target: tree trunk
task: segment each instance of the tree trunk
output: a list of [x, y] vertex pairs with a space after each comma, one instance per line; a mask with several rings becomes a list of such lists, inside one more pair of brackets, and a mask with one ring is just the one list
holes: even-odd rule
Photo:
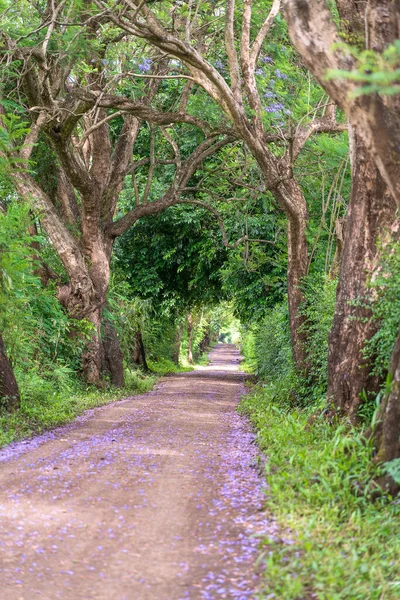
[[210, 335], [210, 329], [208, 328], [205, 332], [202, 340], [200, 343], [200, 352], [203, 353], [209, 348], [211, 342]]
[[[384, 463], [389, 462], [400, 457], [400, 328], [391, 359], [389, 374], [391, 381], [389, 392], [385, 396], [380, 407], [376, 425], [373, 432], [375, 447], [377, 451], [375, 462], [380, 463]], [[390, 475], [386, 475], [376, 482], [385, 490], [394, 495], [398, 492], [399, 486]]]
[[86, 319], [92, 324], [92, 330], [82, 355], [82, 366], [84, 378], [87, 383], [101, 387], [102, 383], [102, 367], [104, 360], [104, 351], [101, 336], [101, 310], [96, 308], [93, 312], [86, 316]]
[[334, 279], [339, 276], [339, 271], [342, 258], [344, 243], [344, 232], [345, 218], [337, 218], [335, 224], [335, 231], [336, 245], [335, 252], [330, 269], [329, 274], [329, 278]]
[[377, 448], [377, 460], [380, 462], [386, 462], [394, 459], [400, 457], [400, 328], [392, 355], [389, 373], [391, 380], [390, 391], [385, 397], [380, 408], [375, 436]]
[[302, 280], [307, 275], [308, 246], [306, 238], [306, 224], [296, 224], [289, 221], [288, 228], [288, 259], [287, 282], [289, 314], [289, 318], [294, 362], [298, 371], [306, 373], [308, 369], [306, 354], [306, 333], [303, 328], [305, 319], [301, 313], [301, 306], [304, 300], [303, 292], [301, 288]]
[[370, 375], [370, 362], [365, 359], [362, 353], [365, 342], [377, 332], [377, 323], [371, 319], [371, 312], [366, 306], [368, 299], [368, 280], [376, 258], [379, 236], [389, 229], [394, 219], [396, 207], [393, 199], [360, 137], [351, 131], [352, 165], [352, 174], [353, 178], [351, 196], [345, 225], [343, 250], [340, 265], [334, 320], [329, 337], [328, 372], [328, 397], [337, 409], [346, 414], [354, 424], [357, 419], [357, 410], [362, 401], [361, 394], [364, 390], [367, 394], [377, 392], [380, 382], [377, 378]]
[[294, 179], [290, 179], [273, 191], [275, 197], [281, 206], [292, 206], [291, 210], [285, 209], [288, 220], [288, 251], [287, 282], [289, 317], [294, 363], [299, 373], [306, 373], [308, 369], [306, 350], [306, 332], [303, 328], [305, 319], [301, 313], [301, 308], [304, 298], [301, 287], [302, 281], [307, 276], [308, 260], [308, 246], [306, 234], [308, 221], [308, 212], [305, 199], [300, 188]]
[[123, 355], [115, 327], [113, 325], [108, 319], [103, 320], [103, 342], [105, 366], [111, 377], [112, 384], [116, 387], [124, 387], [124, 378]]
[[7, 356], [2, 336], [0, 334], [0, 400], [1, 404], [0, 405], [10, 412], [19, 408], [20, 402], [20, 396], [17, 382], [11, 365]]
[[141, 365], [145, 371], [149, 371], [146, 359], [146, 354], [142, 334], [139, 329], [135, 335], [134, 342], [133, 362], [137, 365]]
[[176, 340], [174, 345], [173, 354], [173, 362], [177, 365], [179, 365], [179, 361], [181, 346], [182, 339], [184, 328], [183, 324], [179, 324], [177, 331]]
[[188, 346], [188, 353], [187, 355], [189, 363], [193, 363], [193, 317], [191, 313], [187, 315], [187, 324]]

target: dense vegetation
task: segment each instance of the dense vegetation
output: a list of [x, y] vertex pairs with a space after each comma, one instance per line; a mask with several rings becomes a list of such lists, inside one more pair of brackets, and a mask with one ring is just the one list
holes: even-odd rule
[[294, 547], [266, 541], [268, 590], [281, 598], [398, 598], [395, 527], [399, 525], [397, 494], [400, 484], [400, 252], [398, 211], [400, 204], [399, 40], [397, 2], [368, 2], [311, 0], [224, 0], [168, 2], [1, 1], [0, 78], [0, 444], [66, 421], [85, 409], [126, 393], [150, 389], [156, 374], [190, 367], [218, 339], [241, 341], [246, 368], [260, 378], [241, 406], [257, 428], [260, 445], [268, 453], [269, 503], [279, 520], [299, 534]]

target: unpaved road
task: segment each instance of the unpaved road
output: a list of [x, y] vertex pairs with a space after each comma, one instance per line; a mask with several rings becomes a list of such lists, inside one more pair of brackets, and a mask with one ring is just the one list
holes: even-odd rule
[[0, 600], [32, 599], [171, 600], [228, 598], [242, 600], [256, 597], [257, 578], [255, 568], [259, 535], [274, 534], [275, 524], [267, 520], [262, 511], [263, 492], [257, 470], [250, 465], [257, 455], [252, 433], [246, 421], [237, 415], [236, 408], [242, 388], [242, 376], [238, 371], [238, 353], [233, 346], [220, 345], [211, 353], [211, 366], [164, 379], [155, 391], [123, 400], [88, 412], [72, 424], [28, 441], [12, 445], [0, 451]]

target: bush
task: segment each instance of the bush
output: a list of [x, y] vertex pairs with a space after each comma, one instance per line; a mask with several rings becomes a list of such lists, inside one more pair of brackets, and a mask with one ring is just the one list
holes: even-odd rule
[[337, 280], [324, 276], [307, 280], [304, 285], [305, 302], [302, 311], [305, 321], [303, 328], [307, 340], [306, 349], [307, 360], [309, 367], [309, 379], [303, 383], [304, 393], [311, 401], [318, 400], [326, 394], [328, 382], [328, 338], [333, 320], [335, 308]]

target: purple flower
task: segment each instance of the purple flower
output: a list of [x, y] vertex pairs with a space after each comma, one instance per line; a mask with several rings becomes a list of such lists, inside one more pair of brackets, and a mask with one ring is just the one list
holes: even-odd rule
[[283, 110], [285, 105], [279, 102], [275, 102], [269, 105], [270, 106], [265, 107], [265, 111], [269, 113], [277, 113]]
[[273, 59], [269, 56], [265, 56], [265, 57], [260, 58], [261, 62], [268, 64], [272, 64], [274, 63]]
[[275, 72], [276, 76], [280, 79], [287, 80], [288, 78], [288, 76], [284, 73], [281, 72], [280, 69], [276, 69]]
[[225, 70], [225, 67], [223, 63], [219, 58], [217, 61], [216, 59], [215, 65], [216, 69], [221, 72]]
[[267, 90], [264, 95], [264, 97], [269, 98], [275, 98], [277, 97], [275, 93], [271, 90]]
[[150, 71], [152, 62], [150, 59], [146, 58], [144, 58], [142, 62], [138, 66], [139, 69], [142, 73]]
[[258, 68], [255, 70], [255, 74], [258, 75], [264, 75], [264, 71], [260, 68]]

